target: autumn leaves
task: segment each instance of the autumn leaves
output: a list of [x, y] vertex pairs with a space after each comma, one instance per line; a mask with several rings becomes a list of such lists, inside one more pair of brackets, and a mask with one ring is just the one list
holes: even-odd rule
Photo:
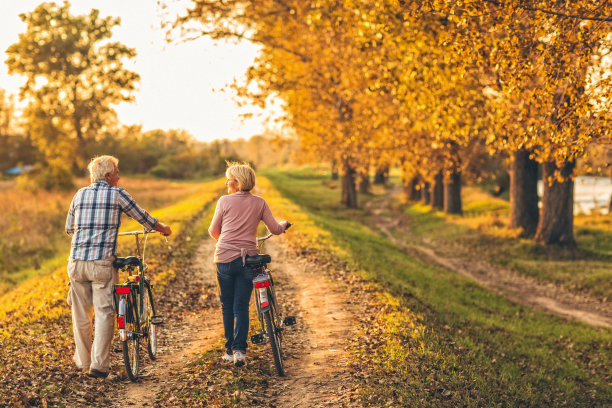
[[422, 188], [436, 188], [442, 174], [447, 184], [444, 208], [450, 213], [461, 213], [460, 190], [461, 176], [471, 161], [488, 154], [511, 163], [516, 155], [543, 164], [545, 187], [541, 216], [533, 180], [521, 179], [517, 174], [537, 177], [537, 172], [513, 172], [511, 203], [525, 211], [516, 211], [510, 225], [524, 229], [526, 236], [535, 232], [539, 242], [573, 244], [571, 169], [592, 143], [609, 139], [610, 83], [605, 57], [611, 45], [610, 24], [603, 17], [612, 15], [612, 5], [602, 1], [548, 2], [541, 1], [513, 2], [435, 0], [430, 2], [363, 0], [328, 1], [258, 0], [219, 3], [197, 0], [189, 14], [176, 22], [186, 28], [193, 22], [204, 23], [206, 33], [216, 38], [242, 37], [263, 45], [262, 54], [248, 72], [248, 81], [237, 88], [240, 95], [263, 105], [273, 96], [282, 99], [286, 114], [285, 121], [300, 139], [304, 157], [338, 163], [344, 176], [342, 201], [349, 207], [357, 206], [356, 183], [370, 169], [400, 163], [406, 182], [413, 180]]

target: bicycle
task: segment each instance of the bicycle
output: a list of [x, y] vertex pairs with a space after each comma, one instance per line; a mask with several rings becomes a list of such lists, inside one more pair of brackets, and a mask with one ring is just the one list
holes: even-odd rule
[[[147, 237], [152, 231], [143, 230], [117, 233], [121, 236], [134, 235], [136, 240], [137, 255], [114, 259], [113, 267], [128, 274], [125, 282], [120, 285], [114, 285], [115, 305], [119, 335], [126, 373], [131, 381], [136, 381], [140, 367], [140, 339], [146, 339], [148, 354], [152, 361], [156, 359], [157, 350], [158, 328], [163, 322], [163, 317], [156, 314], [153, 292], [153, 285], [146, 275], [147, 265], [144, 260]], [[138, 238], [141, 234], [144, 238]], [[141, 239], [143, 245], [141, 250]]]
[[[280, 312], [274, 287], [274, 282], [270, 271], [266, 265], [271, 261], [271, 256], [266, 254], [261, 253], [262, 245], [264, 241], [272, 237], [271, 233], [266, 236], [257, 238], [257, 242], [260, 254], [253, 256], [247, 256], [244, 263], [252, 268], [254, 277], [253, 281], [256, 292], [254, 299], [256, 306], [257, 316], [260, 323], [260, 332], [251, 336], [251, 342], [255, 344], [263, 343], [265, 338], [268, 338], [272, 353], [276, 370], [279, 376], [284, 376], [285, 372], [283, 360], [282, 345], [284, 326], [290, 326], [296, 324], [296, 320], [294, 316], [288, 316], [283, 319]], [[287, 229], [293, 224], [288, 224], [286, 228]]]

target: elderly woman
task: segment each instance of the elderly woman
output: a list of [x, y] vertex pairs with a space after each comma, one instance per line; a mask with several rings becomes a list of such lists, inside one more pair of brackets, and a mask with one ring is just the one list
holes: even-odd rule
[[246, 365], [247, 338], [249, 327], [249, 304], [253, 286], [251, 269], [245, 266], [245, 256], [258, 254], [256, 235], [259, 222], [263, 220], [269, 231], [276, 235], [283, 233], [287, 226], [287, 221], [277, 222], [264, 199], [249, 193], [255, 185], [255, 171], [247, 164], [228, 163], [226, 174], [226, 183], [229, 195], [222, 196], [219, 200], [209, 230], [210, 235], [217, 241], [214, 261], [216, 265], [226, 342], [225, 344], [226, 352], [222, 359], [233, 363], [238, 367]]

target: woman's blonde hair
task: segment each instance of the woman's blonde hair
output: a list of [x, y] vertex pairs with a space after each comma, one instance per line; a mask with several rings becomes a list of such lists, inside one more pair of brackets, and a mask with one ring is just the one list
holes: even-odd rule
[[237, 181], [239, 186], [238, 191], [249, 191], [254, 188], [256, 181], [256, 177], [254, 171], [248, 163], [231, 162], [227, 162], [228, 167], [226, 171], [226, 177], [229, 179], [232, 175]]
[[92, 183], [103, 180], [105, 180], [106, 174], [113, 172], [114, 168], [119, 166], [118, 165], [119, 160], [112, 156], [106, 155], [96, 157], [91, 160], [88, 166], [89, 171], [90, 175], [90, 179]]

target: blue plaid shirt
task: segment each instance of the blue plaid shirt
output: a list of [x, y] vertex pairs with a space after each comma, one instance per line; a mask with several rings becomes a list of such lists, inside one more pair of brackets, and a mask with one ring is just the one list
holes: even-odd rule
[[121, 220], [121, 212], [125, 213], [148, 229], [153, 229], [157, 225], [158, 220], [140, 207], [124, 189], [110, 186], [106, 181], [99, 181], [79, 190], [75, 195], [70, 206], [66, 222], [66, 233], [72, 236], [70, 259], [90, 261], [103, 259], [116, 255], [117, 236]]

